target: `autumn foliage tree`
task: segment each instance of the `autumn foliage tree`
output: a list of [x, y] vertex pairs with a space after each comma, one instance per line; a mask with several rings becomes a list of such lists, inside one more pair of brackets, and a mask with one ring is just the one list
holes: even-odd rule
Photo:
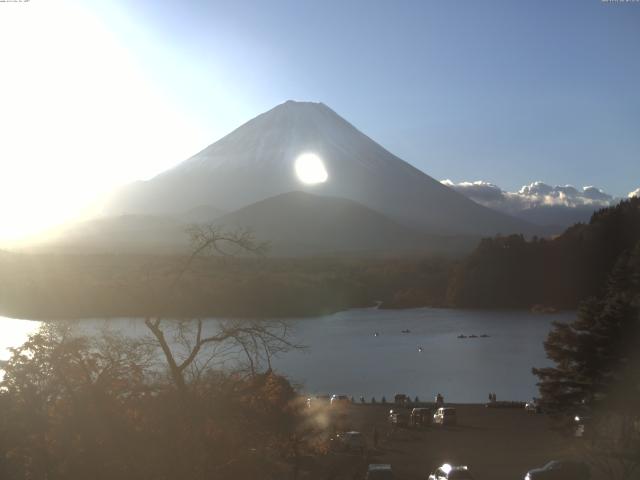
[[[87, 479], [169, 479], [256, 478], [281, 477], [283, 469], [290, 469], [300, 441], [291, 442], [307, 430], [302, 402], [289, 382], [271, 370], [271, 357], [295, 347], [287, 338], [286, 323], [243, 320], [204, 322], [202, 318], [175, 320], [156, 315], [143, 320], [151, 335], [130, 338], [108, 331], [85, 334], [70, 322], [47, 322], [22, 345], [12, 350], [10, 358], [2, 367], [4, 376], [0, 384], [0, 479], [64, 480]], [[254, 250], [258, 248], [248, 233], [226, 234], [216, 229], [201, 229], [193, 232], [196, 242], [193, 254], [175, 276], [175, 286], [179, 284], [197, 256], [211, 249], [221, 254], [229, 253], [226, 247]], [[165, 296], [158, 301], [171, 302], [171, 296]]]
[[25, 344], [13, 350], [10, 358], [3, 368], [4, 374], [0, 390], [0, 479], [159, 479], [262, 478], [270, 472], [276, 475], [290, 468], [295, 455], [292, 440], [306, 431], [304, 406], [288, 381], [269, 370], [249, 374], [244, 370], [205, 369], [196, 383], [189, 383], [188, 410], [169, 377], [157, 369], [158, 350], [151, 348], [145, 339], [133, 340], [106, 333], [86, 337], [69, 325], [45, 324], [40, 331], [30, 337]]

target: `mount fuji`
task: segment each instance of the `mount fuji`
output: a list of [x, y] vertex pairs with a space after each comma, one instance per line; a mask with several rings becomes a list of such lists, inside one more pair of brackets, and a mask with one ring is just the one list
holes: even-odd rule
[[[296, 191], [350, 200], [382, 214], [399, 224], [431, 234], [493, 235], [499, 233], [532, 233], [533, 227], [529, 223], [479, 205], [395, 156], [322, 103], [288, 101], [251, 120], [187, 160], [147, 181], [135, 182], [117, 191], [108, 202], [104, 213], [111, 215], [130, 214], [172, 216], [178, 218], [185, 213], [204, 206], [230, 212], [275, 196]], [[325, 182], [311, 185], [302, 183], [296, 175], [294, 165], [296, 158], [309, 151], [321, 158], [328, 176]]]

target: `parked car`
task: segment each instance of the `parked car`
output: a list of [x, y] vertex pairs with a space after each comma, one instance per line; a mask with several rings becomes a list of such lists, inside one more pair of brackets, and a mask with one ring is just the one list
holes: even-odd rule
[[586, 434], [591, 433], [589, 426], [591, 422], [591, 417], [583, 415], [576, 415], [574, 418], [575, 425], [574, 432], [574, 436], [579, 438], [583, 438]]
[[526, 403], [524, 408], [527, 412], [536, 413], [541, 413], [541, 409], [540, 405], [538, 401], [534, 399], [534, 400], [531, 401]]
[[394, 401], [395, 405], [402, 407], [406, 407], [410, 402], [410, 398], [405, 394], [395, 394], [394, 397]]
[[413, 408], [411, 412], [409, 425], [413, 427], [422, 427], [427, 426], [431, 424], [433, 419], [433, 410], [430, 408]]
[[449, 464], [443, 464], [442, 466], [436, 469], [433, 473], [429, 475], [428, 480], [473, 480], [473, 477], [470, 472], [467, 466], [453, 466]]
[[393, 472], [390, 464], [369, 464], [365, 478], [365, 480], [393, 480], [394, 478]]
[[307, 397], [306, 402], [307, 408], [314, 408], [319, 407], [326, 406], [330, 405], [331, 395], [315, 395], [317, 396]]
[[330, 403], [331, 406], [334, 407], [346, 406], [349, 405], [350, 401], [349, 397], [347, 395], [335, 394], [331, 396]]
[[409, 413], [405, 410], [392, 409], [389, 412], [388, 420], [390, 424], [398, 426], [405, 427], [409, 425], [410, 421], [410, 417]]
[[586, 480], [590, 478], [590, 471], [588, 466], [583, 462], [567, 460], [555, 460], [548, 463], [544, 467], [529, 470], [524, 477], [525, 480]]
[[366, 447], [366, 443], [364, 435], [361, 432], [353, 431], [337, 433], [331, 440], [333, 449], [337, 451], [344, 451], [349, 452], [356, 451], [364, 453]]
[[446, 425], [455, 425], [457, 422], [457, 418], [456, 409], [451, 407], [440, 407], [433, 416], [433, 421], [435, 424]]

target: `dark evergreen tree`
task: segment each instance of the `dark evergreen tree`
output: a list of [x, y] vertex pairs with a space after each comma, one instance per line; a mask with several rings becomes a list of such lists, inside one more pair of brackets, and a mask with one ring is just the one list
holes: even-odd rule
[[621, 409], [630, 397], [638, 394], [638, 372], [629, 367], [636, 366], [640, 337], [640, 243], [632, 254], [624, 253], [608, 279], [606, 295], [600, 299], [593, 298], [582, 303], [575, 321], [568, 324], [556, 323], [544, 345], [548, 357], [556, 363], [556, 367], [534, 369], [534, 373], [541, 379], [539, 385], [543, 400], [548, 408], [558, 413], [597, 408], [601, 403]]
[[593, 298], [582, 303], [575, 321], [568, 324], [556, 323], [544, 345], [548, 357], [556, 363], [554, 367], [532, 369], [538, 377], [542, 406], [555, 415], [557, 426], [572, 431], [575, 427], [574, 417], [589, 419], [585, 429], [585, 436], [592, 448], [592, 459], [620, 462], [614, 470], [623, 478], [634, 478], [640, 466], [640, 350], [640, 241], [633, 251], [622, 253], [608, 279], [604, 295], [600, 298]]

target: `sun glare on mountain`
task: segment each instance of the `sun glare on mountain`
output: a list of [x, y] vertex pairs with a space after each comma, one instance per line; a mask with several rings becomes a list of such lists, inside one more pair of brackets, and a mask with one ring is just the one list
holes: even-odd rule
[[313, 184], [324, 183], [328, 178], [328, 173], [321, 158], [317, 155], [313, 153], [303, 153], [295, 160], [295, 169], [298, 179], [305, 184]]

